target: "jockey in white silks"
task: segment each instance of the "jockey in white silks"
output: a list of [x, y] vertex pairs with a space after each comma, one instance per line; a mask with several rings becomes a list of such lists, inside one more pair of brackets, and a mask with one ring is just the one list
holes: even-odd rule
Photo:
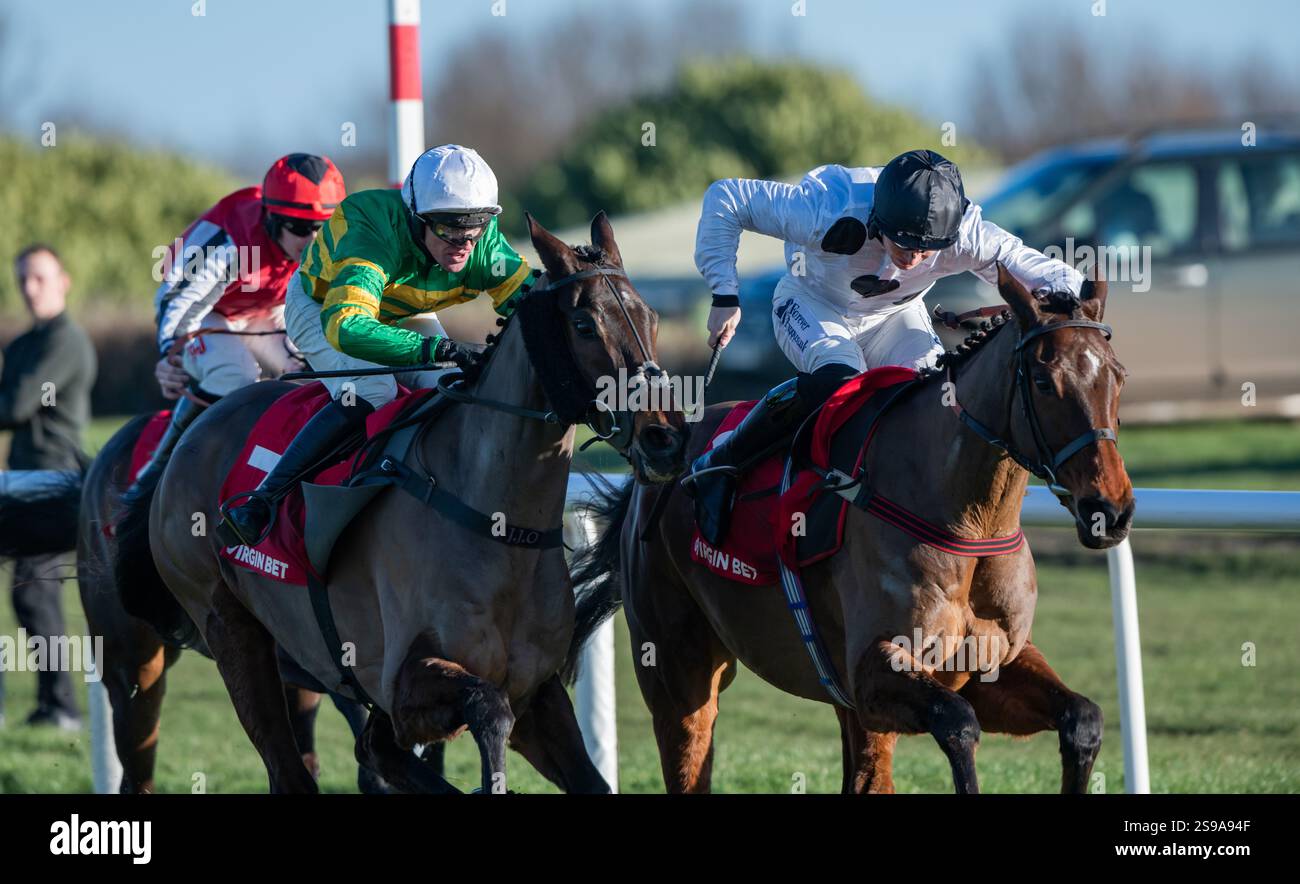
[[883, 167], [822, 166], [809, 172], [797, 186], [767, 180], [731, 179], [717, 181], [705, 192], [694, 257], [714, 296], [708, 321], [709, 345], [726, 347], [740, 319], [736, 258], [741, 232], [746, 229], [785, 240], [787, 271], [774, 289], [772, 317], [777, 341], [799, 374], [771, 390], [732, 432], [696, 461], [686, 485], [694, 495], [697, 520], [704, 539], [716, 545], [724, 539], [737, 475], [782, 442], [849, 377], [880, 366], [932, 367], [942, 348], [924, 304], [924, 295], [938, 278], [968, 271], [995, 285], [999, 263], [1031, 290], [1079, 293], [1083, 278], [1072, 266], [1047, 257], [982, 217], [981, 208], [967, 200], [957, 166], [933, 151], [915, 150], [899, 155]]

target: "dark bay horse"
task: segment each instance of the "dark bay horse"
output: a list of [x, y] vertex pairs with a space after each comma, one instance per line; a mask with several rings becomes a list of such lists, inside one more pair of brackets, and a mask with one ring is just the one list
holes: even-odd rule
[[[574, 597], [563, 548], [510, 545], [446, 517], [400, 489], [386, 489], [357, 516], [334, 548], [327, 580], [329, 600], [353, 677], [376, 703], [356, 751], [399, 791], [449, 791], [452, 787], [412, 762], [411, 745], [443, 742], [468, 728], [480, 749], [483, 792], [504, 792], [506, 743], [565, 791], [608, 792], [608, 787], [587, 756], [568, 695], [556, 674], [566, 658], [574, 626]], [[658, 319], [627, 280], [611, 227], [602, 212], [592, 223], [592, 247], [570, 248], [529, 218], [531, 238], [547, 270], [547, 284], [529, 293], [494, 341], [479, 376], [460, 392], [474, 401], [455, 405], [417, 437], [405, 464], [482, 514], [502, 514], [509, 524], [544, 533], [561, 525], [576, 422], [592, 419], [594, 390], [603, 378], [660, 372], [652, 359]], [[221, 560], [215, 532], [194, 536], [194, 513], [217, 519], [218, 489], [259, 416], [288, 388], [268, 382], [240, 390], [207, 409], [181, 440], [149, 504], [128, 511], [121, 530], [118, 577], [171, 591], [212, 651], [244, 729], [264, 760], [273, 792], [316, 792], [294, 746], [275, 667], [276, 642], [323, 684], [355, 696], [319, 628], [308, 596]], [[683, 415], [645, 409], [618, 418], [622, 433], [612, 439], [643, 482], [667, 482], [684, 471]]]
[[[854, 708], [837, 705], [844, 747], [844, 792], [893, 792], [892, 753], [898, 734], [931, 733], [950, 762], [957, 793], [978, 791], [974, 758], [981, 730], [1022, 735], [1053, 729], [1059, 733], [1064, 792], [1084, 792], [1101, 741], [1101, 709], [1065, 686], [1030, 639], [1037, 590], [1033, 560], [1027, 543], [1015, 553], [979, 559], [944, 553], [854, 507], [848, 507], [843, 549], [802, 572], [810, 611]], [[863, 466], [873, 490], [963, 539], [995, 538], [1015, 534], [1029, 473], [1008, 452], [988, 443], [960, 418], [956, 403], [1036, 468], [1048, 463], [1085, 547], [1108, 548], [1127, 536], [1133, 510], [1132, 489], [1112, 436], [1092, 434], [1096, 428], [1115, 428], [1123, 372], [1100, 325], [1107, 292], [1105, 281], [1086, 282], [1080, 299], [1053, 295], [1040, 300], [999, 267], [999, 292], [1012, 308], [971, 339], [963, 353], [946, 355], [949, 373], [936, 372], [884, 417]], [[637, 660], [653, 645], [655, 666], [636, 665], [638, 683], [652, 716], [665, 783], [669, 792], [707, 792], [710, 787], [713, 733], [719, 694], [734, 678], [738, 659], [770, 684], [797, 696], [829, 703], [779, 587], [748, 587], [720, 578], [689, 558], [693, 523], [689, 497], [675, 492], [645, 541], [641, 538], [661, 489], [630, 484], [607, 492], [596, 507], [610, 521], [574, 576], [584, 587], [579, 605], [579, 640], [623, 601]], [[732, 403], [709, 407], [686, 456], [696, 458]], [[942, 653], [930, 656], [922, 650], [941, 640]], [[983, 654], [955, 653], [973, 643]]]
[[[165, 641], [147, 619], [149, 611], [129, 612], [112, 568], [113, 540], [104, 529], [117, 519], [121, 496], [130, 483], [129, 470], [133, 449], [151, 414], [135, 416], [117, 431], [95, 457], [83, 475], [67, 474], [38, 496], [0, 495], [0, 517], [5, 529], [0, 535], [0, 557], [76, 551], [79, 591], [90, 635], [102, 637], [102, 658], [95, 661], [111, 703], [114, 744], [123, 772], [120, 793], [152, 793], [167, 672], [181, 656], [180, 644]], [[314, 745], [314, 724], [323, 694], [291, 679], [302, 674], [291, 661], [281, 660], [285, 671], [284, 700], [291, 716], [295, 741], [305, 765], [315, 775], [320, 771]], [[335, 694], [332, 698], [356, 734], [365, 724], [365, 707], [350, 699]], [[370, 771], [360, 767], [357, 785], [365, 792], [383, 791], [382, 782]]]
[[[116, 582], [113, 564], [115, 544], [103, 528], [120, 516], [120, 497], [126, 488], [133, 447], [150, 416], [136, 416], [114, 434], [89, 467], [83, 486], [77, 541], [79, 590], [91, 634], [103, 637], [102, 677], [112, 705], [115, 746], [123, 768], [122, 793], [154, 792], [154, 771], [167, 671], [180, 658], [181, 646], [169, 635], [165, 641], [154, 626], [150, 600]], [[322, 688], [301, 672], [300, 668], [280, 654], [283, 700], [290, 714], [295, 742], [304, 765], [314, 777], [320, 775], [314, 740], [315, 719], [323, 698]], [[366, 724], [366, 710], [357, 701], [335, 694], [331, 697], [355, 734]], [[365, 793], [386, 791], [376, 774], [362, 766], [358, 770], [358, 788]], [[146, 609], [135, 609], [140, 600]]]

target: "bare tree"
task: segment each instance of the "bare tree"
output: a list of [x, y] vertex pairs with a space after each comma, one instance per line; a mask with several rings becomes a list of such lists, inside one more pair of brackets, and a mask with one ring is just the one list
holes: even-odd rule
[[600, 111], [635, 94], [663, 87], [682, 61], [708, 53], [725, 56], [746, 44], [745, 17], [733, 0], [712, 0], [704, 3], [681, 2], [660, 26], [630, 10], [620, 9], [618, 16], [593, 16], [589, 11], [575, 10], [533, 33], [506, 31], [497, 22], [483, 27], [475, 36], [452, 49], [430, 90], [429, 143], [455, 141], [473, 145], [487, 155], [506, 188], [521, 181], [534, 166], [554, 156], [574, 130]]
[[1174, 58], [1145, 46], [1107, 46], [1103, 51], [1058, 20], [1021, 22], [998, 48], [980, 56], [970, 95], [971, 133], [978, 142], [1001, 153], [1014, 160], [1047, 146], [1082, 138], [1123, 134], [1159, 125], [1213, 122], [1263, 111], [1293, 111], [1300, 109], [1300, 87], [1270, 59], [1252, 57], [1226, 78], [1196, 58]]

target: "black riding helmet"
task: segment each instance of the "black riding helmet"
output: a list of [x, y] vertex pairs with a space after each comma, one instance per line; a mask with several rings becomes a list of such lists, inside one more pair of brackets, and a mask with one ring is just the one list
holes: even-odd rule
[[931, 150], [912, 150], [897, 156], [885, 166], [875, 184], [873, 205], [868, 220], [868, 234], [877, 238], [882, 234], [905, 249], [922, 250], [942, 250], [956, 241], [961, 221], [969, 202], [966, 198], [959, 170], [951, 161]]

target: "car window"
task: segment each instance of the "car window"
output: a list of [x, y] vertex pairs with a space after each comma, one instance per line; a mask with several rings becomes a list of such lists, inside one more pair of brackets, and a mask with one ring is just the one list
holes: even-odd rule
[[1004, 229], [1023, 237], [1070, 200], [1110, 165], [1111, 161], [1089, 159], [1067, 162], [1054, 162], [1044, 165], [1031, 162], [1011, 170], [997, 192], [981, 201], [983, 216]]
[[1096, 196], [1078, 203], [1061, 217], [1061, 230], [1077, 239], [1085, 239], [1119, 247], [1150, 246], [1154, 256], [1165, 255], [1191, 249], [1195, 244], [1198, 194], [1196, 170], [1189, 162], [1139, 165]]
[[1220, 240], [1225, 250], [1238, 251], [1271, 246], [1300, 244], [1300, 154], [1266, 154], [1258, 157], [1226, 161], [1220, 166], [1216, 178], [1219, 203]]

